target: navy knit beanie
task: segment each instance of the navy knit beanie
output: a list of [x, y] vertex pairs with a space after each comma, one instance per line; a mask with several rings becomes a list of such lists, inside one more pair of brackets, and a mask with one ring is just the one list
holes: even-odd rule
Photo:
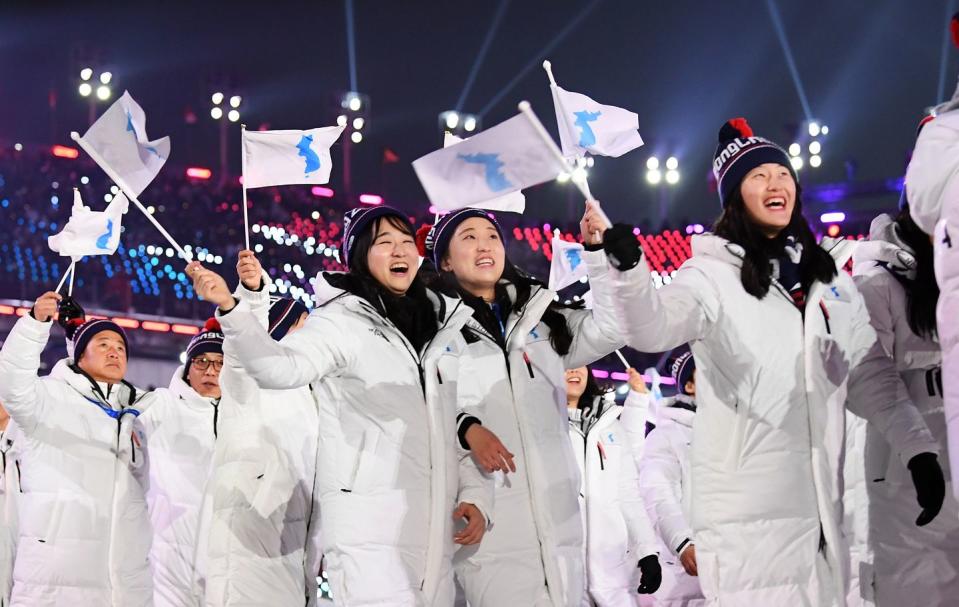
[[731, 195], [740, 185], [747, 173], [756, 167], [766, 163], [774, 163], [784, 165], [790, 172], [797, 184], [799, 183], [798, 176], [792, 166], [786, 151], [774, 143], [762, 137], [754, 136], [753, 131], [744, 118], [736, 118], [725, 122], [718, 133], [718, 145], [714, 154], [713, 173], [716, 180], [721, 203], [725, 209]]
[[223, 354], [223, 349], [224, 335], [218, 321], [214, 318], [210, 318], [206, 322], [201, 332], [192, 338], [186, 350], [186, 362], [184, 368], [183, 378], [186, 378], [194, 358], [206, 353], [214, 353]]
[[269, 311], [269, 324], [268, 331], [270, 335], [274, 340], [278, 341], [283, 338], [302, 315], [309, 312], [308, 308], [302, 303], [296, 300], [285, 298], [275, 297], [271, 297], [271, 303]]
[[106, 331], [113, 331], [120, 335], [125, 347], [125, 356], [129, 360], [129, 345], [127, 337], [123, 329], [113, 321], [106, 319], [96, 319], [85, 322], [77, 327], [73, 333], [72, 340], [72, 356], [74, 361], [78, 362], [82, 356], [87, 346], [96, 334]]
[[409, 222], [409, 218], [402, 212], [390, 206], [382, 205], [369, 207], [359, 207], [349, 210], [344, 214], [343, 221], [342, 260], [344, 264], [348, 266], [350, 253], [358, 236], [373, 222], [380, 217], [393, 216], [400, 218], [403, 222], [409, 225], [411, 233], [414, 229]]
[[448, 249], [450, 241], [458, 225], [469, 218], [478, 217], [488, 220], [495, 228], [501, 240], [503, 240], [503, 233], [501, 227], [489, 211], [481, 209], [467, 207], [449, 213], [441, 218], [436, 224], [432, 226], [423, 243], [423, 248], [419, 253], [424, 257], [432, 259], [437, 269], [439, 269], [441, 261]]
[[687, 394], [685, 387], [686, 383], [693, 379], [693, 375], [695, 371], [695, 361], [691, 352], [686, 351], [674, 360], [671, 369], [671, 374], [676, 383], [677, 391], [683, 394]]

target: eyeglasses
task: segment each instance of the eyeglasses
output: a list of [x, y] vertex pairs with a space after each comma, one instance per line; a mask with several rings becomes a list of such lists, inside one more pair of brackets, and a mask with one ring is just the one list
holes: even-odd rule
[[205, 358], [198, 358], [193, 360], [191, 364], [201, 371], [205, 371], [212, 365], [214, 370], [218, 372], [222, 369], [224, 363], [223, 360], [212, 360]]

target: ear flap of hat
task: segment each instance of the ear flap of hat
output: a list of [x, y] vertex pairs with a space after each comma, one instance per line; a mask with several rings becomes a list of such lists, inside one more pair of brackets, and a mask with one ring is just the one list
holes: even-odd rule
[[747, 138], [753, 136], [753, 132], [745, 118], [739, 117], [730, 120], [723, 124], [718, 134], [718, 143], [723, 144], [738, 138]]

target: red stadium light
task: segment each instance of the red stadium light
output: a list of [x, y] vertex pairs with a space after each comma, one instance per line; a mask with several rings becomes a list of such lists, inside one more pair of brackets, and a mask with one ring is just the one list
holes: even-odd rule
[[312, 194], [319, 197], [330, 198], [334, 198], [334, 191], [330, 188], [319, 186], [314, 186], [310, 189]]
[[173, 333], [177, 334], [186, 335], [195, 335], [199, 334], [200, 330], [199, 328], [191, 325], [177, 324], [173, 324], [171, 329]]
[[126, 329], [136, 329], [140, 327], [140, 322], [135, 319], [118, 317], [111, 319], [119, 326]]
[[28, 308], [24, 308], [20, 307], [22, 308], [17, 308], [16, 313], [17, 316], [20, 317], [24, 316], [30, 313], [30, 309]]
[[383, 204], [384, 200], [382, 196], [377, 195], [373, 194], [361, 194], [359, 197], [359, 202], [362, 204], [375, 205], [379, 205]]
[[204, 180], [209, 180], [212, 176], [212, 172], [210, 169], [201, 167], [189, 167], [186, 171], [186, 176], [189, 178]]
[[145, 320], [141, 324], [141, 328], [148, 331], [161, 332], [166, 332], [170, 331], [170, 323], [162, 322]]
[[52, 154], [56, 157], [75, 159], [79, 157], [79, 152], [77, 149], [66, 146], [60, 145], [54, 145], [52, 148]]
[[16, 310], [13, 306], [5, 305], [0, 305], [0, 314], [7, 315], [15, 315]]

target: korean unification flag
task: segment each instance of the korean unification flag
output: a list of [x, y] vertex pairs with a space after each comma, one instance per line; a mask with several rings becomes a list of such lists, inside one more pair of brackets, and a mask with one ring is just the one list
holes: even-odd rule
[[[494, 211], [512, 212], [522, 214], [525, 210], [525, 196], [522, 192], [518, 191], [506, 195], [475, 203], [469, 206]], [[444, 147], [449, 147], [465, 140], [451, 133], [447, 132], [444, 139]], [[452, 211], [460, 207], [448, 207], [440, 203], [434, 203], [437, 209], [444, 211]]]
[[561, 170], [560, 163], [526, 117], [520, 114], [466, 140], [433, 152], [414, 161], [413, 167], [431, 202], [440, 209], [456, 209], [480, 204], [556, 178]]
[[557, 291], [573, 284], [587, 276], [587, 267], [583, 255], [584, 248], [582, 244], [565, 241], [555, 235], [551, 242], [552, 256], [548, 286], [550, 290]]
[[325, 184], [329, 182], [332, 166], [330, 149], [346, 127], [332, 126], [302, 130], [243, 131], [242, 151], [243, 157], [243, 184], [247, 189], [273, 186], [299, 184]]
[[94, 211], [83, 204], [79, 191], [75, 191], [71, 216], [61, 232], [48, 237], [48, 247], [62, 256], [69, 256], [75, 261], [87, 255], [106, 255], [114, 253], [118, 247], [120, 239], [122, 216], [128, 211], [128, 198], [121, 192], [115, 195], [104, 211]]
[[622, 108], [600, 104], [583, 94], [567, 91], [556, 85], [551, 85], [552, 92], [559, 130], [562, 151], [565, 157], [570, 158], [582, 156], [587, 152], [597, 155], [617, 157], [643, 145], [643, 141], [638, 131], [638, 115]]
[[166, 137], [151, 141], [147, 138], [145, 127], [145, 115], [142, 109], [126, 90], [82, 136], [83, 141], [95, 150], [118, 175], [132, 191], [133, 195], [138, 196], [156, 176], [170, 155], [170, 138]]

